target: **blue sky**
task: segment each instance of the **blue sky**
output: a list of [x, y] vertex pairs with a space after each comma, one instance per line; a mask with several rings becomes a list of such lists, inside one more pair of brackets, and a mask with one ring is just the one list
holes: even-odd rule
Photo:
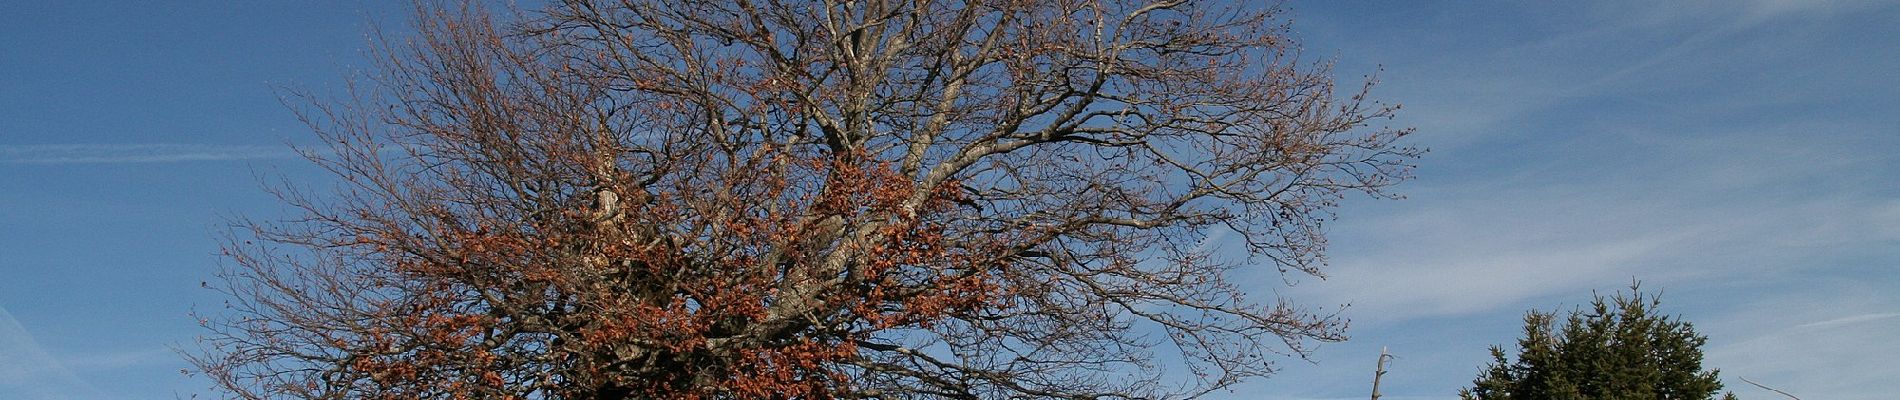
[[[1255, 276], [1260, 291], [1327, 307], [1349, 303], [1353, 341], [1321, 347], [1311, 363], [1288, 359], [1283, 373], [1218, 398], [1364, 398], [1380, 346], [1396, 354], [1383, 388], [1390, 400], [1452, 398], [1486, 360], [1485, 346], [1514, 341], [1523, 311], [1571, 307], [1637, 279], [1664, 293], [1665, 311], [1680, 314], [1710, 337], [1707, 360], [1743, 398], [1774, 398], [1736, 378], [1745, 377], [1812, 399], [1885, 399], [1900, 391], [1889, 357], [1900, 352], [1900, 139], [1900, 23], [1900, 2], [1737, 0], [1696, 2], [1289, 2], [1309, 59], [1335, 59], [1343, 82], [1383, 69], [1376, 97], [1405, 105], [1396, 123], [1420, 129], [1410, 142], [1431, 148], [1402, 201], [1350, 200], [1333, 226], [1330, 277], [1283, 288], [1278, 276]], [[188, 347], [199, 332], [188, 311], [219, 309], [222, 298], [197, 286], [217, 269], [216, 238], [223, 216], [279, 216], [283, 210], [261, 190], [258, 175], [320, 183], [324, 180], [284, 145], [312, 140], [275, 96], [278, 85], [336, 89], [344, 72], [361, 65], [367, 21], [403, 21], [404, 5], [349, 1], [274, 4], [0, 3], [0, 399], [187, 398], [202, 388], [168, 346]]]

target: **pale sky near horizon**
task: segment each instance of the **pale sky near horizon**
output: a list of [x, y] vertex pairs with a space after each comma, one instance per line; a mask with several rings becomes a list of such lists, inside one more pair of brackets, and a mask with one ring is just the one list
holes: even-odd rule
[[[1281, 359], [1282, 373], [1211, 398], [1365, 399], [1379, 347], [1396, 354], [1382, 387], [1387, 400], [1454, 398], [1487, 360], [1486, 346], [1514, 342], [1525, 310], [1569, 308], [1640, 279], [1645, 289], [1663, 291], [1664, 313], [1678, 314], [1709, 337], [1706, 366], [1720, 369], [1729, 389], [1744, 398], [1778, 398], [1738, 380], [1745, 377], [1811, 399], [1887, 399], [1900, 392], [1889, 357], [1900, 353], [1900, 39], [1900, 1], [1734, 0], [1730, 1], [1455, 2], [1288, 1], [1287, 6], [1308, 59], [1337, 61], [1341, 84], [1352, 84], [1381, 68], [1374, 98], [1405, 105], [1395, 123], [1419, 128], [1408, 143], [1431, 148], [1401, 201], [1349, 199], [1332, 225], [1329, 279], [1300, 278], [1290, 289], [1272, 274], [1253, 277], [1259, 292], [1337, 310], [1352, 319], [1351, 341], [1322, 346], [1310, 361]], [[222, 297], [198, 286], [217, 269], [217, 235], [224, 217], [283, 215], [258, 178], [319, 182], [324, 178], [285, 146], [313, 140], [277, 98], [277, 86], [338, 89], [344, 72], [361, 66], [368, 20], [401, 26], [407, 5], [361, 0], [330, 2], [217, 3], [85, 2], [0, 2], [0, 399], [188, 398], [205, 390], [171, 348], [190, 348], [200, 331], [187, 312], [221, 308]]]

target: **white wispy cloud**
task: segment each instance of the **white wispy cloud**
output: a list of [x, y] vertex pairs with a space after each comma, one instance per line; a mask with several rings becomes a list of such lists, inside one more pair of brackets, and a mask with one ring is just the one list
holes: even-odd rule
[[[1864, 0], [1749, 0], [1728, 2], [1677, 2], [1615, 1], [1579, 3], [1577, 16], [1552, 23], [1579, 28], [1502, 46], [1421, 50], [1385, 48], [1392, 45], [1417, 47], [1417, 43], [1375, 35], [1366, 38], [1401, 44], [1374, 42], [1353, 43], [1355, 50], [1384, 48], [1385, 53], [1411, 54], [1416, 59], [1373, 59], [1384, 65], [1384, 83], [1374, 90], [1380, 97], [1405, 103], [1401, 119], [1420, 129], [1435, 150], [1457, 149], [1501, 134], [1522, 133], [1510, 130], [1511, 124], [1576, 99], [1611, 94], [1622, 95], [1712, 78], [1709, 73], [1752, 62], [1737, 60], [1789, 54], [1787, 49], [1813, 46], [1808, 37], [1747, 34], [1769, 25], [1900, 7], [1900, 2]], [[1747, 99], [1789, 95], [1773, 90], [1733, 97]], [[1761, 82], [1735, 82], [1727, 86], [1760, 86]], [[1699, 100], [1725, 100], [1719, 96], [1706, 96]]]
[[[1681, 315], [1709, 337], [1707, 367], [1721, 369], [1728, 389], [1745, 398], [1779, 396], [1740, 382], [1742, 376], [1811, 398], [1888, 398], [1890, 354], [1900, 353], [1900, 298], [1890, 293], [1897, 281], [1885, 266], [1900, 249], [1900, 201], [1892, 179], [1900, 133], [1884, 114], [1846, 115], [1824, 111], [1840, 98], [1862, 98], [1893, 83], [1831, 72], [1856, 70], [1845, 49], [1816, 43], [1828, 18], [1868, 10], [1873, 2], [1801, 3], [1762, 0], [1723, 10], [1695, 10], [1621, 2], [1618, 9], [1563, 19], [1588, 28], [1498, 47], [1476, 47], [1416, 54], [1414, 60], [1390, 60], [1388, 94], [1408, 104], [1401, 118], [1420, 128], [1419, 141], [1437, 151], [1421, 161], [1420, 180], [1399, 189], [1412, 197], [1400, 202], [1352, 202], [1333, 227], [1332, 278], [1291, 288], [1292, 297], [1320, 307], [1350, 302], [1354, 340], [1322, 350], [1318, 366], [1300, 366], [1257, 386], [1266, 392], [1295, 397], [1363, 396], [1379, 346], [1412, 358], [1386, 378], [1387, 393], [1452, 398], [1487, 359], [1484, 345], [1514, 343], [1523, 311], [1566, 309], [1641, 278], [1645, 289], [1664, 291], [1665, 312]], [[1640, 9], [1668, 15], [1618, 22]]]
[[1891, 398], [1890, 393], [1879, 389], [1891, 386], [1891, 354], [1900, 354], [1900, 341], [1894, 341], [1896, 332], [1900, 332], [1900, 313], [1891, 312], [1900, 305], [1889, 293], [1892, 288], [1883, 283], [1848, 280], [1837, 280], [1829, 284], [1828, 290], [1795, 291], [1750, 296], [1728, 312], [1698, 322], [1697, 328], [1712, 337], [1704, 364], [1721, 369], [1730, 389], [1745, 398], [1770, 398], [1779, 396], [1743, 383], [1738, 378], [1747, 378], [1808, 398], [1837, 399], [1872, 399]]
[[30, 145], [0, 145], [0, 163], [41, 164], [112, 163], [150, 163], [247, 160], [296, 157], [297, 153], [287, 146], [279, 145], [222, 145], [200, 144], [34, 144]]
[[1882, 320], [1896, 317], [1900, 317], [1900, 313], [1887, 312], [1883, 313], [1868, 313], [1803, 324], [1795, 326], [1795, 328], [1821, 328]]
[[1501, 182], [1464, 182], [1430, 186], [1402, 204], [1379, 207], [1390, 211], [1374, 214], [1349, 214], [1337, 232], [1351, 240], [1336, 253], [1332, 280], [1309, 286], [1313, 297], [1355, 305], [1352, 313], [1394, 322], [1423, 317], [1464, 314], [1519, 307], [1525, 300], [1593, 289], [1611, 289], [1636, 277], [1659, 285], [1702, 284], [1708, 279], [1735, 282], [1766, 280], [1828, 268], [1816, 257], [1836, 251], [1900, 242], [1900, 201], [1851, 189], [1876, 185], [1879, 178], [1866, 174], [1892, 158], [1825, 157], [1808, 163], [1802, 160], [1843, 150], [1832, 148], [1853, 145], [1820, 141], [1804, 144], [1769, 133], [1727, 135], [1730, 146], [1713, 146], [1690, 140], [1603, 136], [1590, 141], [1617, 143], [1608, 150], [1653, 153], [1601, 165], [1576, 165], [1564, 160], [1519, 166], [1534, 173], [1496, 178]]
[[76, 354], [67, 354], [59, 355], [63, 365], [71, 369], [80, 371], [99, 370], [111, 370], [156, 365], [179, 361], [179, 354], [172, 349], [163, 347], [153, 348], [106, 352], [92, 352]]
[[[1396, 97], [1407, 101], [1423, 143], [1444, 151], [1431, 157], [1466, 157], [1450, 163], [1429, 158], [1419, 174], [1428, 178], [1400, 190], [1413, 194], [1409, 201], [1348, 210], [1337, 232], [1332, 280], [1301, 288], [1323, 304], [1353, 303], [1350, 314], [1390, 321], [1521, 308], [1526, 300], [1615, 287], [1636, 277], [1662, 286], [1699, 279], [1758, 280], [1798, 273], [1831, 250], [1858, 248], [1900, 240], [1900, 202], [1877, 190], [1892, 181], [1879, 175], [1900, 159], [1887, 151], [1869, 151], [1900, 145], [1881, 122], [1741, 112], [1773, 109], [1793, 96], [1811, 96], [1813, 88], [1792, 91], [1710, 72], [1769, 70], [1783, 65], [1763, 62], [1763, 49], [1801, 49], [1809, 38], [1743, 37], [1736, 33], [1764, 24], [1833, 15], [1876, 6], [1879, 2], [1750, 0], [1741, 4], [1610, 2], [1584, 6], [1593, 11], [1564, 20], [1586, 29], [1500, 47], [1416, 55], [1427, 59], [1394, 61]], [[1591, 118], [1575, 118], [1565, 107], [1599, 107], [1606, 103], [1626, 106]], [[1446, 163], [1466, 172], [1454, 180], [1431, 181]], [[1564, 123], [1538, 122], [1538, 118], [1572, 118]], [[1667, 94], [1695, 100], [1662, 100]]]
[[0, 361], [0, 385], [0, 398], [51, 400], [76, 399], [106, 399], [104, 393], [76, 375], [38, 344], [21, 325], [4, 307], [0, 307]]

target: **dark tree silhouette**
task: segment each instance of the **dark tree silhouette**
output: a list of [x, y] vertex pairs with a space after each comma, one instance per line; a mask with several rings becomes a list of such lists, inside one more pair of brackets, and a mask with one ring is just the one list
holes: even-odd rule
[[[1467, 388], [1460, 391], [1461, 398], [1477, 400], [1542, 399], [1674, 399], [1691, 400], [1714, 399], [1722, 387], [1717, 370], [1703, 370], [1701, 347], [1708, 339], [1694, 331], [1691, 323], [1657, 313], [1661, 301], [1654, 295], [1645, 295], [1633, 284], [1629, 296], [1619, 293], [1608, 298], [1598, 295], [1587, 310], [1573, 310], [1560, 327], [1555, 324], [1557, 313], [1532, 311], [1526, 315], [1525, 336], [1519, 341], [1516, 361], [1509, 360], [1501, 347], [1492, 346], [1493, 363]], [[1722, 398], [1732, 400], [1733, 394], [1725, 394]]]
[[[382, 63], [348, 102], [317, 102], [306, 116], [332, 150], [311, 154], [345, 182], [335, 195], [283, 194], [307, 215], [294, 221], [246, 223], [229, 246], [231, 313], [208, 321], [207, 351], [194, 360], [222, 389], [242, 398], [500, 398], [533, 399], [706, 398], [1181, 398], [1272, 373], [1275, 354], [1302, 355], [1309, 343], [1342, 339], [1342, 321], [1282, 299], [1256, 299], [1229, 279], [1241, 267], [1319, 276], [1325, 239], [1321, 225], [1345, 194], [1388, 195], [1381, 190], [1406, 178], [1416, 150], [1393, 145], [1406, 131], [1370, 126], [1391, 110], [1365, 101], [1363, 88], [1338, 94], [1326, 65], [1300, 62], [1277, 9], [1239, 2], [1101, 0], [577, 1], [495, 14], [472, 5], [419, 6], [416, 37], [383, 41]], [[1233, 232], [1251, 256], [1246, 263], [1209, 255], [1200, 242], [1215, 231]], [[1157, 359], [1185, 366], [1185, 373], [1160, 374]]]

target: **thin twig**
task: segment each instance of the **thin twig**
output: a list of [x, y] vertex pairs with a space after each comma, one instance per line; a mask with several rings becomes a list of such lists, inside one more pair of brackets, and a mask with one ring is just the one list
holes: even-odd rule
[[1743, 381], [1760, 388], [1778, 393], [1795, 400], [1801, 400], [1800, 398], [1787, 392], [1764, 385], [1750, 380], [1744, 377], [1738, 377]]

